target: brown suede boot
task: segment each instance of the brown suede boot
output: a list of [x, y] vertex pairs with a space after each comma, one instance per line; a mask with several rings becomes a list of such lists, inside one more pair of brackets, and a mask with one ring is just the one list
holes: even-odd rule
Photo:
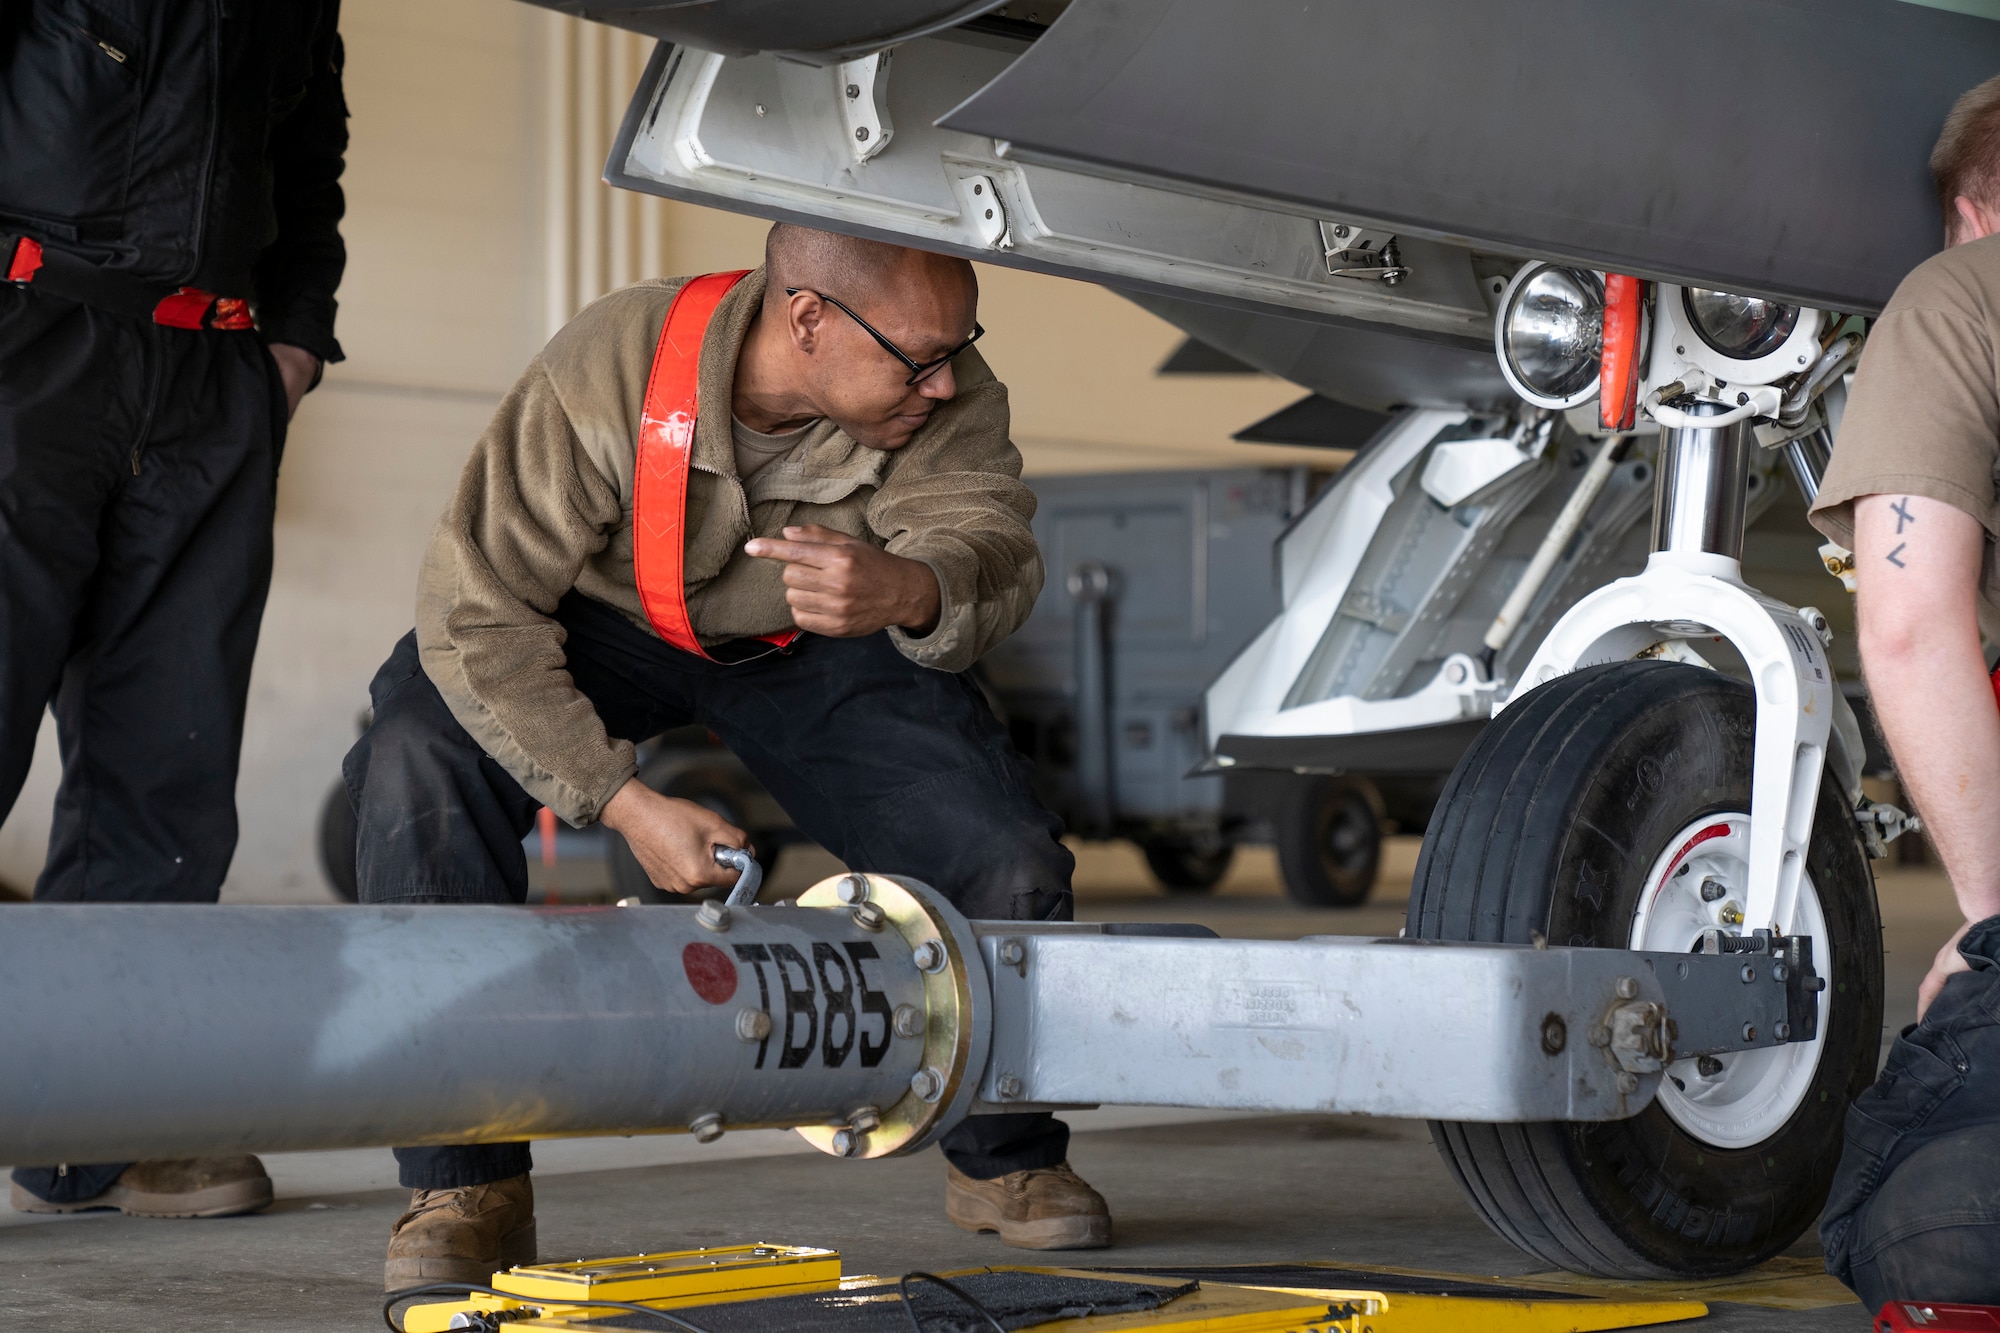
[[1064, 1162], [1056, 1167], [1020, 1171], [989, 1180], [973, 1179], [948, 1164], [946, 1214], [953, 1223], [970, 1232], [996, 1232], [1004, 1243], [1019, 1248], [1043, 1250], [1104, 1248], [1111, 1243], [1111, 1219], [1106, 1201]]
[[487, 1184], [453, 1189], [415, 1190], [408, 1210], [394, 1223], [385, 1266], [385, 1291], [429, 1283], [489, 1283], [496, 1271], [536, 1261], [536, 1231], [531, 1176], [526, 1174]]
[[222, 1217], [253, 1212], [268, 1206], [273, 1200], [273, 1184], [255, 1155], [143, 1161], [128, 1166], [109, 1187], [93, 1198], [63, 1203], [48, 1202], [13, 1183], [10, 1198], [14, 1210], [33, 1213], [69, 1213], [95, 1209], [114, 1209], [133, 1216], [160, 1218]]

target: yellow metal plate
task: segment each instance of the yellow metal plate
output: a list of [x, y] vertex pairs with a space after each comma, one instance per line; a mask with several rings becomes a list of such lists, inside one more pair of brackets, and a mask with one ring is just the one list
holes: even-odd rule
[[795, 1287], [800, 1284], [831, 1282], [841, 1277], [839, 1252], [826, 1249], [765, 1244], [754, 1244], [517, 1267], [495, 1275], [492, 1285], [515, 1296], [549, 1301], [604, 1300], [628, 1301]]

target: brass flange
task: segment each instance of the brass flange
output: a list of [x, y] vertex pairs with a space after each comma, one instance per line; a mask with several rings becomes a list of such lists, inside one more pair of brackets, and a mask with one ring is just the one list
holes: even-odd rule
[[[799, 1127], [797, 1132], [822, 1151], [839, 1157], [876, 1158], [913, 1152], [929, 1145], [969, 1114], [986, 1064], [991, 1034], [991, 989], [970, 923], [935, 890], [919, 881], [901, 876], [848, 874], [825, 879], [798, 896], [799, 908], [852, 910], [863, 901], [882, 909], [888, 926], [910, 946], [911, 954], [903, 965], [915, 967], [924, 978], [925, 1006], [922, 1059], [917, 1073], [899, 1098], [882, 1108], [876, 1125], [819, 1125]], [[865, 899], [857, 890], [865, 883]]]

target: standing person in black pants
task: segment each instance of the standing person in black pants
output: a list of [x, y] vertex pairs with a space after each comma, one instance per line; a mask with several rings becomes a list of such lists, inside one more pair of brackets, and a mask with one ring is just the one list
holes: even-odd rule
[[[270, 577], [276, 475], [289, 416], [340, 350], [334, 337], [335, 293], [343, 268], [341, 173], [346, 140], [337, 0], [266, 0], [107, 7], [21, 0], [0, 7], [0, 819], [20, 795], [44, 709], [56, 714], [63, 770], [37, 901], [215, 901], [236, 844], [235, 782], [251, 663]], [[271, 1183], [255, 1157], [17, 1168], [12, 1204], [30, 1212], [110, 1207], [145, 1216], [212, 1216], [253, 1210], [271, 1201]]]

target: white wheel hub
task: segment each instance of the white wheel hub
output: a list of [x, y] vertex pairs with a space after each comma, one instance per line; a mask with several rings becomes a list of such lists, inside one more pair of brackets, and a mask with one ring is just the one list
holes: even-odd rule
[[[1815, 1039], [1767, 1049], [1678, 1061], [1668, 1066], [1658, 1094], [1659, 1103], [1673, 1121], [1693, 1136], [1718, 1148], [1748, 1148], [1765, 1140], [1782, 1127], [1808, 1095], [1829, 1025], [1835, 990], [1826, 922], [1810, 875], [1802, 877], [1790, 932], [1812, 938], [1814, 969], [1829, 985], [1819, 994], [1819, 1021]], [[1683, 953], [1696, 948], [1705, 929], [1744, 930], [1740, 912], [1746, 900], [1750, 821], [1746, 814], [1716, 814], [1692, 822], [1672, 840], [1653, 867], [1631, 923], [1631, 949]]]

